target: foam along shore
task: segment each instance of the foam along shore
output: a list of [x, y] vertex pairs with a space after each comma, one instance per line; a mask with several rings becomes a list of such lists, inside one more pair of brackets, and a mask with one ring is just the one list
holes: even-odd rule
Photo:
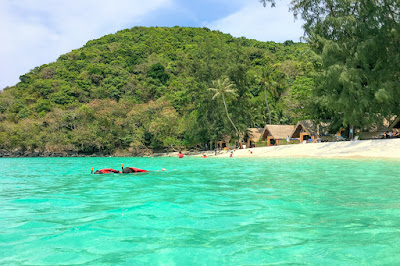
[[[376, 140], [360, 140], [354, 141], [332, 142], [316, 143], [298, 144], [264, 147], [237, 150], [233, 153], [233, 157], [260, 157], [258, 158], [267, 157], [321, 157], [326, 158], [333, 157], [352, 158], [356, 157], [363, 158], [385, 158], [400, 159], [400, 139], [380, 139]], [[223, 151], [216, 156], [219, 157], [230, 157], [230, 151]]]

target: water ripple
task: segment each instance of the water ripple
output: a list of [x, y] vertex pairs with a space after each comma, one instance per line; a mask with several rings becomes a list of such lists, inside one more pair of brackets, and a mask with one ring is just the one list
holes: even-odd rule
[[[0, 179], [0, 264], [52, 265], [57, 264], [181, 264], [213, 264], [373, 264], [394, 264], [400, 260], [400, 177], [398, 173], [399, 162], [394, 161], [364, 160], [290, 159], [185, 158], [180, 160], [173, 158], [21, 158], [17, 159], [0, 159], [0, 167], [7, 170]], [[90, 175], [90, 168], [117, 167], [120, 163], [154, 171], [144, 174], [118, 175]], [[167, 168], [167, 172], [155, 172], [162, 168]]]

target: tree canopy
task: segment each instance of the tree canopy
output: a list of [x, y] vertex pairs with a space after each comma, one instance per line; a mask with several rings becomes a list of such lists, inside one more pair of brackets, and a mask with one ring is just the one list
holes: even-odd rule
[[[57, 61], [37, 67], [20, 77], [20, 82], [15, 86], [5, 88], [0, 94], [0, 150], [24, 150], [71, 151], [88, 154], [97, 153], [139, 153], [146, 150], [158, 150], [201, 147], [206, 143], [217, 141], [226, 135], [236, 136], [234, 125], [243, 133], [248, 127], [263, 127], [266, 120], [264, 85], [257, 80], [268, 67], [274, 70], [269, 76], [274, 88], [267, 91], [272, 120], [275, 124], [293, 122], [308, 116], [305, 107], [313, 85], [310, 81], [316, 61], [307, 44], [288, 41], [283, 44], [238, 38], [205, 28], [158, 28], [134, 27], [90, 41], [81, 48], [60, 56]], [[235, 88], [236, 97], [226, 97], [224, 101], [212, 100], [214, 93], [207, 88], [213, 87], [212, 81], [228, 77]]]
[[[317, 88], [313, 91], [314, 99], [310, 107], [314, 109], [315, 118], [330, 123], [335, 126], [355, 126], [359, 128], [365, 128], [385, 117], [389, 119], [400, 114], [400, 100], [397, 96], [400, 91], [400, 53], [398, 48], [400, 43], [400, 2], [395, 0], [354, 0], [350, 1], [336, 0], [292, 0], [290, 7], [296, 17], [301, 17], [304, 21], [305, 38], [322, 63], [316, 68], [317, 74], [314, 79]], [[264, 0], [264, 7], [266, 2], [275, 2]]]

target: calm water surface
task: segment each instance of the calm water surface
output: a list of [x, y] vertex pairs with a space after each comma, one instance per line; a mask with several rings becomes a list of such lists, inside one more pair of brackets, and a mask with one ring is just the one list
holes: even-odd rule
[[[0, 264], [5, 265], [106, 264], [132, 265], [240, 265], [276, 263], [315, 264], [395, 264], [400, 262], [400, 161], [368, 160], [286, 159], [186, 158], [1, 158], [0, 160]], [[90, 175], [91, 168], [119, 168], [120, 164], [156, 171], [151, 173], [123, 175]], [[155, 172], [165, 167], [167, 172]]]

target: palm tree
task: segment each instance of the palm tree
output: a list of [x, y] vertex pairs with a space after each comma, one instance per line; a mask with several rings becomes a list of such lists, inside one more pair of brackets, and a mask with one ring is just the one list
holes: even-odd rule
[[272, 123], [271, 114], [268, 101], [267, 94], [267, 87], [272, 95], [273, 94], [278, 97], [279, 95], [277, 91], [274, 87], [274, 83], [271, 77], [272, 69], [268, 68], [268, 69], [262, 71], [262, 75], [257, 77], [260, 78], [260, 82], [264, 85], [264, 93], [267, 111], [268, 111], [269, 119], [269, 124], [271, 124]]
[[219, 96], [223, 97], [222, 98], [226, 113], [227, 116], [232, 125], [236, 131], [237, 134], [240, 139], [240, 135], [239, 132], [237, 128], [230, 117], [228, 111], [225, 99], [225, 94], [230, 94], [237, 97], [236, 90], [232, 88], [234, 85], [229, 79], [229, 78], [222, 79], [224, 80], [219, 79], [215, 81], [212, 81], [214, 88], [209, 88], [210, 91], [214, 91], [215, 93], [213, 97], [212, 98], [213, 100]]

